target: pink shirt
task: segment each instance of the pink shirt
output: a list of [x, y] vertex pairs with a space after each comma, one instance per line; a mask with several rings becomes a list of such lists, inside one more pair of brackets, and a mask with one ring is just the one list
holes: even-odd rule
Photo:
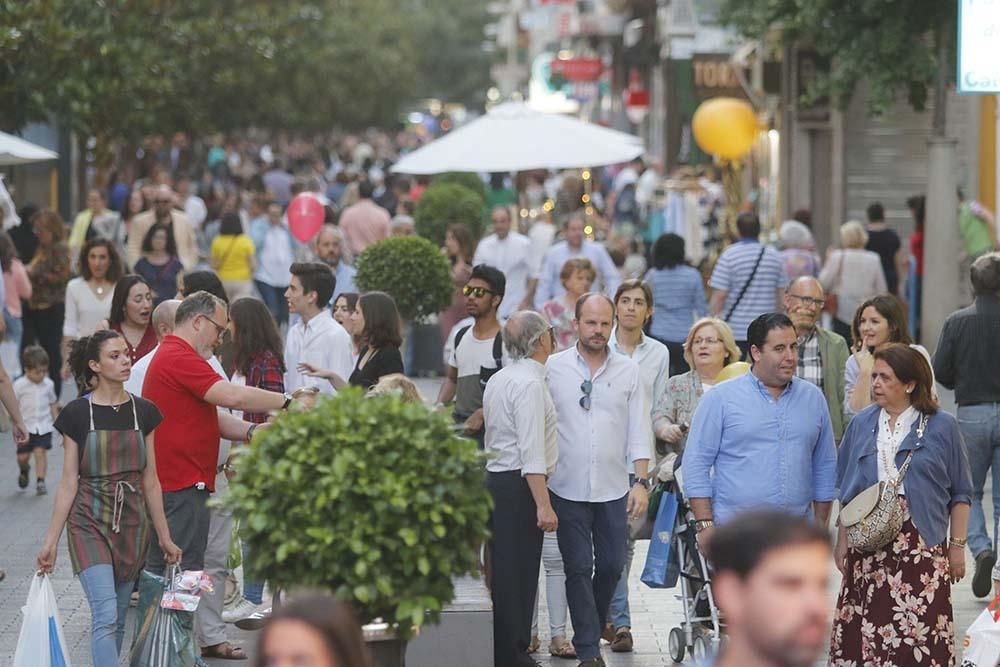
[[10, 316], [18, 318], [22, 316], [21, 299], [30, 299], [32, 292], [31, 283], [23, 263], [17, 258], [13, 258], [10, 272], [4, 272], [4, 303]]
[[390, 217], [387, 211], [369, 199], [364, 199], [344, 210], [340, 218], [340, 226], [350, 250], [356, 256], [369, 246], [390, 236]]

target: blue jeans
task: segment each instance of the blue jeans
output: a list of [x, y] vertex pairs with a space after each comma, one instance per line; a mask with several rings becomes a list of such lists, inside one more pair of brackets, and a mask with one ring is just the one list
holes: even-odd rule
[[258, 280], [253, 280], [263, 300], [279, 326], [288, 322], [289, 316], [288, 306], [284, 296], [287, 286], [273, 286]]
[[602, 629], [606, 621], [612, 596], [624, 567], [628, 530], [626, 506], [627, 494], [619, 499], [601, 503], [577, 502], [564, 499], [550, 492], [553, 506], [559, 520], [557, 536], [565, 568], [567, 600], [575, 633], [573, 641], [579, 661], [600, 657], [599, 643]]
[[94, 667], [116, 667], [124, 636], [126, 618], [135, 581], [115, 582], [113, 567], [109, 564], [99, 564], [87, 568], [80, 572], [79, 577], [90, 606], [92, 618], [92, 662]]
[[611, 623], [616, 629], [626, 627], [631, 628], [630, 611], [628, 595], [628, 582], [635, 549], [635, 541], [628, 537], [627, 542], [624, 568], [611, 601], [609, 613]]
[[994, 543], [991, 539], [986, 524], [982, 503], [987, 472], [992, 466], [992, 486], [994, 517], [1000, 516], [1000, 403], [958, 406], [957, 418], [966, 448], [973, 484], [973, 491], [968, 530], [968, 545], [974, 557], [986, 550], [994, 548]]
[[264, 582], [256, 580], [253, 574], [252, 567], [250, 564], [250, 549], [245, 541], [241, 541], [244, 580], [243, 587], [243, 597], [256, 605], [261, 605], [264, 588]]

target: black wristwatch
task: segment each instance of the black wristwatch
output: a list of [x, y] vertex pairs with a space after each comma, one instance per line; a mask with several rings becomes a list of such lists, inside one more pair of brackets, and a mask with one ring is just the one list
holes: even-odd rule
[[286, 411], [291, 403], [292, 403], [293, 399], [292, 395], [288, 394], [289, 393], [284, 393], [284, 397], [285, 401], [281, 409]]
[[641, 485], [648, 491], [650, 487], [650, 483], [648, 479], [636, 477], [633, 486], [637, 485]]

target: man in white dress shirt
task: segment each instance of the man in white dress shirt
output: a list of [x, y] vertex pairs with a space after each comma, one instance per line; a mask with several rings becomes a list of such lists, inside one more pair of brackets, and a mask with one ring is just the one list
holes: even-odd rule
[[526, 310], [531, 308], [537, 280], [530, 263], [531, 259], [531, 242], [527, 236], [511, 230], [512, 224], [509, 210], [505, 207], [499, 206], [494, 208], [491, 215], [494, 233], [482, 239], [477, 246], [472, 266], [484, 264], [496, 267], [505, 274], [506, 282], [505, 294], [498, 310], [498, 317], [502, 323], [517, 310]]
[[[575, 633], [573, 643], [582, 667], [603, 667], [599, 644], [613, 593], [624, 568], [629, 518], [637, 518], [646, 512], [650, 447], [647, 439], [649, 412], [645, 405], [639, 367], [631, 358], [610, 351], [608, 344], [614, 320], [614, 303], [602, 294], [587, 293], [577, 301], [574, 321], [579, 339], [575, 346], [551, 357], [546, 367], [549, 387], [556, 408], [559, 460], [549, 482], [553, 506], [559, 519], [558, 540], [565, 567], [567, 598]], [[631, 487], [629, 475], [634, 472], [635, 480]]]
[[[644, 438], [651, 450], [655, 443], [652, 428], [652, 409], [664, 391], [669, 374], [669, 351], [662, 343], [643, 333], [643, 329], [653, 315], [653, 301], [652, 288], [647, 282], [631, 278], [620, 285], [615, 296], [617, 323], [609, 341], [610, 350], [631, 358], [639, 366], [644, 406]], [[625, 566], [612, 599], [605, 639], [612, 636], [611, 647], [612, 652], [632, 652], [633, 642], [628, 595], [628, 583], [635, 542], [630, 536], [627, 543]]]
[[494, 607], [494, 665], [531, 666], [536, 664], [528, 655], [542, 547], [543, 532], [555, 531], [558, 524], [546, 486], [546, 479], [556, 466], [557, 454], [555, 409], [545, 381], [545, 362], [556, 347], [552, 328], [539, 314], [529, 311], [513, 313], [504, 328], [503, 340], [512, 363], [498, 372], [486, 386], [483, 407], [486, 424], [485, 447], [493, 456], [487, 464], [487, 486], [495, 502], [490, 522], [492, 537], [489, 546], [490, 562], [492, 566], [491, 591]]
[[621, 281], [620, 274], [604, 245], [585, 238], [585, 221], [581, 213], [574, 213], [567, 220], [564, 227], [564, 240], [554, 244], [546, 252], [534, 296], [535, 309], [540, 311], [546, 302], [565, 293], [560, 277], [561, 270], [567, 260], [576, 257], [587, 257], [597, 270], [601, 289], [609, 297], [615, 293]]
[[291, 313], [297, 313], [301, 318], [288, 330], [284, 353], [286, 369], [285, 378], [285, 390], [291, 394], [303, 386], [316, 386], [321, 393], [332, 394], [336, 392], [331, 382], [324, 378], [309, 376], [299, 370], [299, 364], [308, 363], [315, 367], [331, 370], [342, 378], [349, 378], [354, 368], [351, 337], [341, 325], [334, 320], [327, 306], [336, 288], [336, 278], [328, 265], [318, 262], [292, 263], [290, 285], [284, 294]]

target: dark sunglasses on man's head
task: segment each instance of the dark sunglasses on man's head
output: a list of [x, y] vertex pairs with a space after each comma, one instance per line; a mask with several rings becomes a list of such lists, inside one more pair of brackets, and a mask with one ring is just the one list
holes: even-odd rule
[[580, 399], [579, 404], [584, 410], [589, 411], [591, 408], [591, 396], [593, 387], [593, 383], [589, 380], [585, 380], [581, 385], [580, 388], [584, 395]]
[[494, 292], [488, 289], [483, 287], [479, 287], [465, 286], [462, 291], [463, 295], [467, 296], [471, 295], [477, 297], [475, 298], [480, 298], [487, 294], [494, 294]]

